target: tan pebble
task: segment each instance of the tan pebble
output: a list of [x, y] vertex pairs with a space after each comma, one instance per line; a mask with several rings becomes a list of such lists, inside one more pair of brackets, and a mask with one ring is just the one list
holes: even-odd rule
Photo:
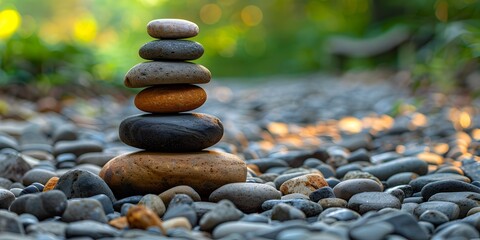
[[119, 217], [114, 219], [110, 221], [109, 220], [109, 225], [114, 227], [118, 229], [124, 229], [129, 227], [128, 221], [126, 216], [122, 216], [124, 217]]
[[[192, 187], [201, 196], [207, 197], [214, 190], [228, 183], [241, 182], [246, 182], [247, 171], [245, 162], [233, 154], [205, 150], [200, 152], [172, 153], [142, 151], [118, 156], [110, 161], [104, 166], [99, 175], [109, 186], [116, 196], [130, 196], [135, 194], [160, 193], [173, 187], [181, 185], [187, 185]], [[167, 204], [168, 200], [163, 202]]]
[[179, 185], [181, 186], [176, 186], [165, 191], [160, 194], [159, 195], [159, 196], [165, 204], [167, 206], [168, 206], [171, 200], [177, 194], [185, 194], [191, 197], [193, 201], [198, 202], [196, 201], [201, 201], [201, 197], [200, 196], [192, 187], [185, 185]]
[[286, 181], [280, 186], [280, 190], [283, 195], [294, 193], [300, 193], [309, 196], [310, 193], [320, 188], [329, 185], [321, 174], [312, 173], [314, 174], [308, 174], [293, 178]]
[[162, 222], [158, 215], [148, 208], [142, 205], [135, 205], [130, 208], [127, 213], [127, 218], [128, 224], [131, 228], [144, 229], [144, 230], [150, 227], [158, 227], [165, 235], [165, 230], [162, 225]]
[[48, 191], [53, 190], [58, 182], [59, 178], [57, 177], [54, 177], [50, 178], [44, 186], [43, 192], [44, 192]]
[[163, 222], [162, 224], [165, 230], [167, 230], [175, 228], [183, 228], [189, 230], [193, 229], [190, 223], [187, 218], [183, 217], [176, 217]]
[[194, 23], [190, 21], [181, 19], [157, 19], [150, 21], [147, 25], [147, 32], [151, 37], [165, 39], [174, 39], [189, 38], [198, 35], [199, 31], [199, 27]]
[[472, 208], [468, 211], [466, 216], [469, 216], [474, 214], [480, 212], [480, 207], [476, 207]]
[[200, 87], [189, 84], [176, 84], [172, 85], [163, 85], [146, 88], [137, 94], [134, 101], [136, 107], [140, 110], [153, 113], [170, 113], [190, 111], [195, 109], [203, 105], [207, 98], [206, 92]]
[[333, 207], [337, 207], [346, 208], [348, 202], [343, 199], [337, 198], [325, 198], [320, 200], [319, 201], [318, 203], [323, 207], [321, 208], [325, 209]]

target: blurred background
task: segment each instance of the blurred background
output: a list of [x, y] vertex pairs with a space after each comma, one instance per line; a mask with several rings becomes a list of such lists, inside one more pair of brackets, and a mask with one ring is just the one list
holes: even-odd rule
[[146, 25], [150, 20], [160, 18], [180, 18], [192, 21], [200, 26], [200, 34], [192, 40], [200, 42], [205, 48], [205, 55], [195, 62], [202, 64], [209, 68], [215, 78], [241, 78], [247, 81], [258, 81], [267, 76], [299, 76], [315, 73], [341, 74], [346, 72], [385, 69], [403, 72], [408, 75], [409, 85], [413, 90], [432, 86], [445, 90], [462, 88], [469, 89], [471, 84], [479, 83], [480, 29], [480, 0], [434, 0], [412, 1], [350, 0], [321, 1], [317, 0], [254, 1], [250, 0], [200, 0], [196, 1], [178, 0], [142, 0], [128, 1], [106, 0], [101, 1], [85, 0], [60, 1], [56, 0], [0, 0], [0, 86], [27, 85], [48, 91], [52, 86], [91, 86], [96, 84], [122, 87], [124, 74], [134, 65], [142, 61], [138, 55], [138, 49], [145, 43], [153, 39], [146, 34]]

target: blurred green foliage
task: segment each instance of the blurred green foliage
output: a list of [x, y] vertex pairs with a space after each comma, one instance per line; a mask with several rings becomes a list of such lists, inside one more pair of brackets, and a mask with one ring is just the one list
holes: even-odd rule
[[[192, 39], [204, 45], [206, 54], [197, 61], [210, 69], [215, 77], [241, 77], [342, 71], [353, 69], [385, 67], [409, 71], [413, 74], [414, 87], [419, 88], [425, 85], [437, 84], [444, 88], [463, 86], [463, 82], [469, 73], [478, 69], [480, 50], [480, 0], [434, 0], [412, 1], [350, 0], [288, 0], [284, 1], [224, 0], [170, 0], [100, 1], [70, 0], [66, 1], [48, 0], [2, 0], [0, 6], [0, 83], [5, 84], [14, 82], [35, 83], [40, 85], [78, 83], [99, 80], [119, 85], [128, 69], [142, 60], [137, 53], [142, 44], [152, 40], [147, 34], [145, 26], [150, 20], [158, 18], [180, 18], [193, 21], [200, 26], [200, 35]], [[399, 26], [407, 28], [409, 35], [407, 40], [384, 52], [365, 57], [341, 56], [332, 52], [328, 43], [335, 37], [367, 42]], [[13, 10], [20, 15], [15, 28], [15, 16], [4, 14], [6, 10]]]

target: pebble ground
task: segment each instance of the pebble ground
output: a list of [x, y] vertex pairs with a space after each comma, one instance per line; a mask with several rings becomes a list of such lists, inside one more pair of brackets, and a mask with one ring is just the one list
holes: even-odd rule
[[469, 101], [463, 96], [448, 96], [436, 93], [428, 93], [414, 97], [393, 82], [369, 81], [313, 76], [293, 79], [277, 78], [258, 84], [243, 81], [213, 82], [206, 89], [209, 100], [198, 110], [221, 118], [225, 128], [224, 138], [211, 149], [234, 154], [246, 161], [249, 168], [247, 182], [223, 185], [206, 198], [187, 186], [178, 186], [159, 194], [133, 195], [127, 198], [115, 196], [98, 174], [102, 166], [113, 157], [137, 150], [122, 143], [118, 136], [118, 125], [124, 117], [141, 112], [133, 106], [133, 97], [123, 102], [108, 95], [87, 99], [67, 98], [55, 103], [64, 105], [61, 112], [44, 112], [46, 100], [33, 103], [2, 96], [4, 117], [0, 121], [0, 239], [277, 239], [451, 239], [466, 239], [479, 238], [480, 220], [480, 130], [479, 101]]

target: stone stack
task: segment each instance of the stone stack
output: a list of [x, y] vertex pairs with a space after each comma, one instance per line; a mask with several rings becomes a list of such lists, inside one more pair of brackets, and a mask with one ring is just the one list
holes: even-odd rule
[[107, 163], [99, 173], [117, 196], [127, 196], [150, 193], [160, 193], [172, 187], [180, 185], [189, 185], [206, 198], [214, 190], [228, 183], [246, 181], [246, 164], [235, 155], [205, 149], [217, 143], [223, 135], [223, 126], [218, 118], [203, 113], [185, 113], [203, 105], [207, 98], [206, 92], [200, 87], [192, 84], [204, 84], [209, 82], [211, 78], [210, 70], [201, 65], [186, 61], [201, 58], [204, 51], [203, 46], [196, 42], [182, 39], [196, 36], [200, 30], [197, 25], [189, 21], [177, 19], [157, 19], [147, 24], [147, 31], [150, 36], [159, 39], [146, 43], [139, 51], [139, 56], [149, 61], [138, 64], [128, 71], [124, 82], [125, 86], [132, 88], [146, 87], [135, 96], [135, 107], [148, 113], [132, 116], [122, 121], [119, 128], [120, 139], [126, 144], [145, 150], [116, 157]]

